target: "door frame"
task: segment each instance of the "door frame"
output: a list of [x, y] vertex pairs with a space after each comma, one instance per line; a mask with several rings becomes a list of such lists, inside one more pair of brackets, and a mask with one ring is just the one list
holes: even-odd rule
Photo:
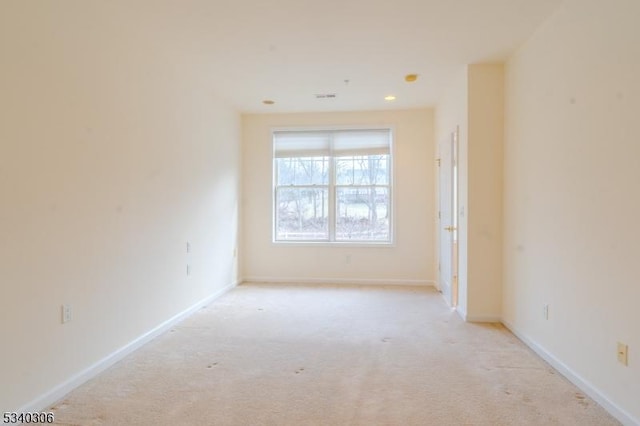
[[[438, 286], [448, 304], [453, 308], [458, 306], [458, 254], [459, 202], [458, 198], [459, 190], [459, 170], [458, 165], [459, 143], [459, 126], [456, 126], [443, 143], [439, 144], [439, 157], [436, 161], [438, 166], [437, 170], [438, 209], [437, 222]], [[447, 218], [447, 212], [443, 210], [443, 199], [450, 205], [446, 209], [449, 213]], [[444, 258], [444, 250], [449, 251], [448, 260]], [[442, 177], [444, 172], [450, 173], [446, 180]], [[450, 244], [446, 244], [445, 239], [450, 241]], [[443, 191], [449, 192], [445, 197]], [[450, 183], [446, 189], [442, 187]], [[448, 160], [449, 164], [441, 163]]]

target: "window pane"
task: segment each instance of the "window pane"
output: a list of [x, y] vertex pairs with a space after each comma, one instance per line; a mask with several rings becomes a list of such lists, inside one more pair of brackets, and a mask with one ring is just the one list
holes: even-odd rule
[[280, 187], [276, 192], [276, 202], [277, 206], [276, 219], [276, 240], [328, 240], [328, 188], [284, 188]]
[[369, 155], [365, 156], [349, 156], [336, 158], [336, 183], [339, 185], [385, 185], [389, 183], [389, 155]]
[[390, 201], [388, 188], [376, 187], [378, 188], [339, 187], [336, 191], [337, 207], [336, 241], [390, 241], [389, 212]]
[[277, 185], [328, 185], [328, 157], [294, 157], [292, 158], [277, 158]]

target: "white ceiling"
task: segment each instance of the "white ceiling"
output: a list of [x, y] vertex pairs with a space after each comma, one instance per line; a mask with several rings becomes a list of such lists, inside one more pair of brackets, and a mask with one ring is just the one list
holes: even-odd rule
[[[186, 36], [204, 41], [198, 49], [210, 65], [213, 90], [230, 101], [242, 112], [287, 112], [388, 109], [433, 106], [452, 75], [468, 63], [502, 61], [541, 24], [557, 7], [562, 0], [200, 0], [183, 1], [166, 17], [169, 27], [180, 21]], [[419, 74], [418, 82], [409, 84], [403, 81], [407, 73]], [[315, 99], [316, 93], [336, 93], [336, 99]], [[388, 102], [383, 99], [388, 94], [396, 95], [396, 101]], [[269, 106], [261, 104], [263, 99], [272, 99], [276, 104]]]

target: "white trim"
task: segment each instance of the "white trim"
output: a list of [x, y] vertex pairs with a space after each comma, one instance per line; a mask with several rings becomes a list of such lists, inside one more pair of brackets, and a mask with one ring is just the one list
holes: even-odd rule
[[467, 321], [467, 312], [459, 305], [455, 307], [455, 309], [456, 311], [465, 322]]
[[636, 426], [640, 425], [640, 419], [634, 419], [630, 414], [613, 402], [594, 386], [549, 352], [533, 340], [519, 331], [511, 324], [503, 319], [501, 323], [538, 355], [564, 376], [582, 391], [603, 407], [607, 411], [625, 426]]
[[325, 131], [348, 130], [383, 130], [390, 129], [394, 132], [396, 125], [394, 124], [383, 124], [379, 125], [375, 124], [356, 124], [352, 125], [323, 125], [317, 126], [311, 125], [289, 126], [275, 126], [270, 128], [272, 136], [276, 132], [290, 132], [299, 131], [303, 132], [307, 131], [311, 132], [316, 131], [321, 132]]
[[436, 281], [434, 286], [440, 295], [440, 296], [447, 306], [449, 308], [453, 311], [455, 311], [455, 307], [454, 307], [450, 304], [442, 290], [439, 286], [437, 282]]
[[348, 241], [323, 241], [293, 240], [276, 240], [271, 242], [272, 245], [278, 247], [292, 246], [301, 247], [342, 247], [351, 249], [354, 248], [394, 248], [397, 246], [392, 242], [387, 242], [379, 241], [381, 242], [369, 241], [356, 241], [352, 242]]
[[168, 330], [175, 325], [201, 308], [206, 306], [239, 284], [239, 281], [223, 288], [155, 327], [124, 346], [113, 352], [89, 367], [79, 372], [63, 382], [21, 407], [15, 412], [39, 412], [44, 410], [52, 405], [73, 390], [101, 373], [136, 350]]
[[347, 278], [303, 278], [281, 277], [244, 277], [241, 283], [254, 283], [259, 284], [264, 283], [279, 284], [277, 283], [288, 284], [302, 284], [300, 285], [317, 284], [344, 285], [386, 285], [409, 286], [414, 286], [435, 287], [435, 282], [430, 280], [408, 279], [369, 279]]

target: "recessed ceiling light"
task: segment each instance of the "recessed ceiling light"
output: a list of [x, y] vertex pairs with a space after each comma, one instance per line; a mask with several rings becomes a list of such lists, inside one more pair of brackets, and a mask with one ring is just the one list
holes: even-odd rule
[[393, 101], [397, 98], [396, 97], [392, 95], [389, 95], [384, 98], [387, 101]]
[[266, 105], [273, 105], [275, 102], [272, 100], [263, 100], [262, 103]]
[[407, 74], [405, 77], [405, 81], [408, 82], [415, 82], [417, 80], [418, 76], [417, 74]]

